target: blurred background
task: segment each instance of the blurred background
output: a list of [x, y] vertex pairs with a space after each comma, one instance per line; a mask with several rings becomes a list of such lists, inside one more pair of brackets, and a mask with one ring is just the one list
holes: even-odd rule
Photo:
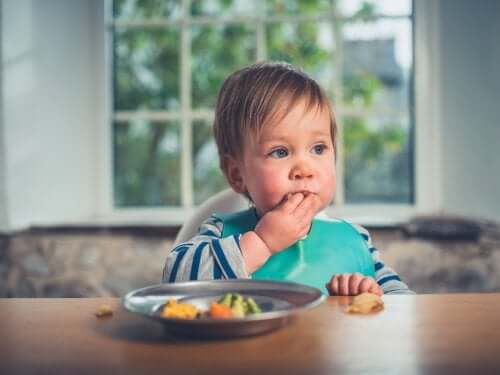
[[337, 195], [328, 213], [367, 226], [384, 258], [417, 293], [500, 291], [500, 157], [500, 43], [500, 1], [492, 0], [161, 0], [2, 0], [0, 11], [1, 94], [0, 99], [0, 297], [47, 296], [119, 296], [132, 289], [159, 282], [164, 261], [181, 224], [193, 214], [199, 204], [228, 186], [219, 170], [217, 154], [211, 131], [216, 95], [225, 77], [236, 69], [263, 59], [285, 61], [305, 70], [322, 85], [333, 102], [340, 128]]

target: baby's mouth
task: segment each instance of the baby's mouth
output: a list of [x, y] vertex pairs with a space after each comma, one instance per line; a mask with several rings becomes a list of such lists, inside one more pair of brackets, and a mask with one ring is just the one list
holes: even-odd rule
[[302, 191], [296, 191], [287, 193], [284, 197], [283, 200], [285, 201], [289, 199], [294, 195], [299, 193], [303, 195], [304, 198], [312, 194], [316, 194], [310, 191], [304, 190], [300, 190]]
[[310, 194], [314, 194], [313, 192], [305, 190], [302, 190], [300, 191], [293, 192], [288, 194], [291, 195], [299, 193], [303, 194], [305, 197], [309, 195]]

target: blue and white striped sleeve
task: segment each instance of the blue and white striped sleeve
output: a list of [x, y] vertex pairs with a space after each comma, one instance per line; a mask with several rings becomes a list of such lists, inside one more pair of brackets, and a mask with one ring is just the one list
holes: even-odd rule
[[230, 279], [243, 278], [249, 278], [247, 272], [239, 243], [240, 235], [235, 235], [224, 238], [221, 238], [222, 234], [223, 224], [220, 219], [213, 215], [200, 226], [198, 234], [188, 241], [177, 245], [168, 255], [163, 271], [162, 281], [167, 283], [172, 282], [195, 280]]
[[353, 225], [358, 232], [359, 232], [366, 242], [368, 246], [374, 262], [375, 272], [375, 278], [377, 282], [382, 288], [385, 294], [416, 294], [409, 289], [407, 285], [403, 282], [398, 274], [391, 268], [385, 265], [385, 263], [381, 260], [380, 253], [373, 245], [369, 232], [364, 228], [358, 225], [354, 224]]

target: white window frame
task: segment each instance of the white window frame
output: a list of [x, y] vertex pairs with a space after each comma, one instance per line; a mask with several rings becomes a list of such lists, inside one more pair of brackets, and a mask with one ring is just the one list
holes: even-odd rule
[[[326, 210], [329, 215], [342, 217], [364, 225], [375, 226], [391, 226], [406, 221], [413, 216], [441, 208], [440, 153], [440, 122], [441, 114], [439, 110], [440, 87], [436, 78], [440, 74], [439, 57], [439, 40], [436, 36], [439, 25], [439, 2], [432, 0], [420, 0], [413, 3], [414, 61], [415, 128], [414, 143], [414, 178], [415, 204], [343, 204], [344, 194], [342, 183], [337, 184], [336, 204]], [[113, 206], [112, 121], [118, 119], [126, 120], [140, 117], [149, 119], [166, 120], [180, 117], [166, 111], [113, 112], [112, 35], [110, 31], [112, 16], [112, 0], [107, 0], [105, 14], [107, 25], [103, 87], [105, 101], [101, 119], [103, 132], [100, 148], [101, 149], [99, 171], [101, 186], [96, 220], [113, 224], [121, 224], [180, 225], [197, 209], [193, 205], [191, 149], [191, 120], [196, 119], [212, 121], [213, 110], [204, 110], [190, 111], [191, 104], [190, 51], [190, 37], [188, 27], [181, 34], [181, 57], [186, 63], [180, 64], [181, 68], [181, 137], [182, 146], [181, 159], [181, 192], [185, 191], [181, 199], [182, 207], [134, 208], [117, 208]], [[258, 17], [251, 17], [257, 25], [257, 57], [262, 60], [266, 58], [264, 20]], [[327, 14], [323, 17], [303, 15], [297, 16], [272, 16], [273, 21], [285, 20], [299, 22], [309, 20], [328, 19], [332, 16]], [[178, 21], [160, 20], [156, 19], [148, 22], [152, 27], [161, 24], [178, 23]], [[235, 16], [230, 19], [224, 19], [223, 22], [235, 22], [248, 21], [248, 17]], [[337, 160], [338, 181], [343, 181], [342, 160]], [[197, 18], [197, 24], [206, 24], [214, 21], [211, 17]], [[190, 0], [182, 0], [182, 6], [188, 17]], [[142, 24], [134, 21], [117, 21], [118, 24], [132, 26]], [[339, 93], [342, 88], [341, 82], [334, 82], [334, 92]]]

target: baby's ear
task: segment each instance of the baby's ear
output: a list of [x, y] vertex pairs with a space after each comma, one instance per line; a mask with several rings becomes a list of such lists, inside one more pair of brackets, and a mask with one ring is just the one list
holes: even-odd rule
[[224, 168], [226, 176], [231, 187], [235, 192], [239, 193], [243, 193], [246, 191], [246, 187], [244, 181], [238, 161], [231, 157], [226, 155], [224, 158]]

